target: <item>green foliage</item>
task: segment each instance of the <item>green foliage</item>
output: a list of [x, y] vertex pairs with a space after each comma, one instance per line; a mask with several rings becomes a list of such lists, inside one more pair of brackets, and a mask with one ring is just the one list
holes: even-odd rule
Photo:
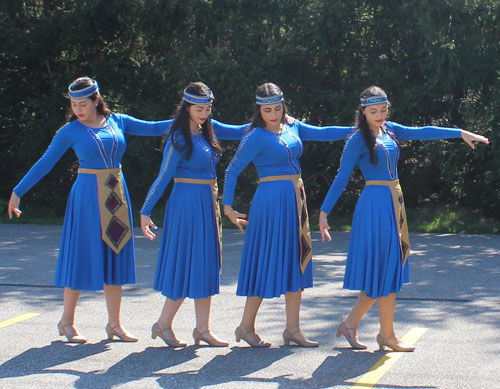
[[[97, 78], [104, 96], [113, 110], [152, 120], [169, 117], [180, 99], [180, 92], [189, 81], [202, 80], [213, 89], [216, 97], [214, 117], [228, 123], [244, 123], [252, 116], [255, 87], [266, 80], [276, 82], [284, 91], [290, 113], [297, 118], [315, 124], [351, 125], [360, 90], [371, 84], [380, 85], [388, 92], [393, 106], [390, 119], [408, 125], [433, 124], [467, 129], [489, 136], [491, 144], [472, 151], [460, 140], [403, 143], [399, 171], [408, 205], [418, 206], [428, 201], [466, 206], [500, 220], [500, 134], [495, 130], [500, 119], [500, 20], [500, 2], [496, 0], [396, 1], [354, 0], [350, 1], [274, 0], [265, 1], [235, 0], [140, 0], [55, 0], [33, 1], [5, 0], [0, 3], [0, 64], [1, 70], [0, 97], [4, 103], [0, 107], [0, 163], [3, 168], [0, 198], [8, 199], [11, 189], [42, 154], [55, 132], [64, 122], [67, 102], [63, 96], [69, 82], [82, 74]], [[305, 147], [302, 164], [311, 215], [318, 208], [336, 173], [343, 145], [339, 142], [308, 142]], [[134, 207], [139, 207], [157, 173], [161, 158], [161, 140], [130, 136], [123, 164]], [[70, 151], [39, 184], [23, 198], [23, 202], [62, 215], [77, 165], [74, 154]], [[239, 179], [236, 204], [242, 211], [247, 211], [257, 182], [255, 169], [248, 167]], [[356, 172], [335, 211], [341, 214], [350, 215], [364, 182]], [[237, 146], [234, 142], [224, 142], [225, 152], [219, 166], [219, 185], [222, 189], [223, 172]]]

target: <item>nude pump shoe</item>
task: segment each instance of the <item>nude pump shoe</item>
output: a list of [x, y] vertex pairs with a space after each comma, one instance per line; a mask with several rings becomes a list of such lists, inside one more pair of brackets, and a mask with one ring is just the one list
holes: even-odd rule
[[[120, 324], [119, 324], [112, 328], [108, 322], [105, 329], [108, 336], [108, 340], [113, 340], [114, 336], [118, 337], [121, 341], [126, 342], [137, 342], [138, 338], [130, 334], [129, 334], [124, 330], [120, 330]], [[119, 333], [117, 330], [118, 328], [120, 331]]]
[[168, 346], [173, 347], [186, 347], [187, 343], [182, 342], [177, 339], [171, 328], [161, 329], [158, 323], [155, 323], [152, 328], [152, 336], [151, 334], [152, 339], [157, 339], [155, 338], [160, 337]]
[[[194, 340], [195, 345], [200, 345], [200, 341], [202, 341], [213, 347], [226, 347], [230, 344], [227, 342], [221, 341], [217, 339], [211, 334], [209, 330], [203, 332], [199, 332], [197, 328], [195, 328], [192, 335]], [[206, 336], [206, 334], [211, 335], [212, 339]]]
[[81, 335], [76, 332], [73, 328], [71, 323], [69, 324], [64, 324], [60, 320], [57, 325], [58, 331], [59, 331], [59, 335], [64, 336], [67, 338], [68, 342], [73, 343], [86, 343], [87, 339]]
[[358, 341], [360, 340], [355, 336], [351, 335], [350, 330], [354, 331], [354, 328], [348, 328], [345, 324], [345, 322], [341, 322], [337, 330], [336, 336], [339, 337], [343, 334], [351, 346], [352, 347], [356, 349], [367, 349], [367, 345], [364, 344]]
[[376, 339], [379, 346], [379, 351], [384, 351], [386, 346], [390, 348], [394, 351], [401, 352], [407, 352], [415, 350], [415, 345], [403, 342], [395, 336], [390, 338], [384, 338], [379, 332]]
[[244, 331], [239, 327], [237, 327], [235, 331], [236, 342], [240, 342], [241, 339], [245, 340], [251, 347], [270, 347], [271, 343], [263, 341], [255, 332], [253, 333], [248, 333]]
[[286, 328], [282, 334], [284, 342], [284, 345], [288, 346], [289, 345], [291, 341], [302, 347], [318, 347], [319, 343], [317, 342], [308, 340], [301, 332], [300, 330], [293, 332], [295, 333], [290, 333]]

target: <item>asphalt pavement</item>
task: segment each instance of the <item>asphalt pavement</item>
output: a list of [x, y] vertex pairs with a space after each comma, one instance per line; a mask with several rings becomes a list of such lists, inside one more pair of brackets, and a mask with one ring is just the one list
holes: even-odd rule
[[341, 289], [349, 234], [344, 232], [334, 233], [332, 243], [322, 243], [318, 233], [313, 232], [314, 287], [304, 291], [301, 318], [302, 331], [310, 338], [320, 342], [320, 348], [310, 349], [284, 345], [281, 336], [285, 323], [285, 298], [264, 300], [257, 319], [257, 330], [263, 339], [273, 342], [270, 349], [253, 349], [234, 340], [234, 331], [240, 320], [245, 299], [235, 295], [239, 264], [244, 235], [234, 230], [225, 230], [223, 242], [223, 270], [220, 295], [213, 297], [210, 329], [220, 338], [231, 342], [227, 348], [194, 346], [191, 335], [195, 323], [193, 300], [186, 300], [174, 321], [174, 330], [180, 339], [188, 341], [189, 346], [181, 349], [168, 348], [160, 339], [151, 339], [150, 330], [160, 313], [165, 298], [152, 288], [160, 240], [149, 242], [136, 228], [137, 284], [125, 286], [122, 307], [122, 321], [128, 330], [140, 338], [136, 344], [106, 340], [105, 328], [107, 317], [103, 292], [82, 292], [76, 315], [76, 327], [90, 342], [84, 345], [68, 344], [55, 328], [62, 312], [62, 289], [53, 286], [61, 226], [0, 224], [0, 388], [265, 388], [345, 388], [354, 386], [384, 388], [500, 388], [500, 235], [412, 234], [411, 281], [398, 296], [394, 327], [400, 337], [417, 332], [416, 351], [408, 353], [389, 353], [377, 351], [378, 313], [375, 305], [366, 315], [359, 328], [360, 340], [368, 344], [368, 351], [352, 350], [345, 339], [335, 337], [336, 328], [354, 304], [357, 292]]

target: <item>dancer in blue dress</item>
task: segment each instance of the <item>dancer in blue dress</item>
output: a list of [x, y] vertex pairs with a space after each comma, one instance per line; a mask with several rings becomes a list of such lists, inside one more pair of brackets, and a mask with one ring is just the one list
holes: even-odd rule
[[127, 187], [121, 171], [121, 159], [126, 149], [125, 134], [148, 136], [161, 136], [168, 132], [171, 120], [159, 122], [147, 122], [125, 115], [111, 113], [100, 94], [97, 82], [89, 77], [77, 78], [69, 87], [68, 94], [71, 106], [68, 123], [59, 129], [45, 153], [13, 190], [8, 208], [9, 219], [13, 212], [18, 218], [21, 213], [19, 209], [20, 198], [47, 174], [69, 148], [73, 148], [79, 161], [78, 175], [69, 195], [61, 238], [55, 281], [55, 285], [64, 287], [64, 312], [58, 325], [59, 333], [67, 337], [68, 341], [82, 343], [87, 341], [74, 327], [75, 310], [81, 290], [105, 290], [109, 321], [105, 328], [109, 338], [116, 336], [123, 341], [137, 341], [136, 337], [129, 334], [120, 324], [120, 309], [123, 284], [135, 283], [135, 266], [132, 215]]
[[322, 240], [331, 240], [327, 218], [349, 180], [353, 168], [358, 165], [366, 181], [366, 186], [357, 202], [353, 218], [343, 288], [361, 291], [356, 303], [349, 315], [338, 327], [337, 336], [344, 335], [353, 348], [366, 349], [366, 345], [358, 341], [357, 328], [362, 317], [377, 300], [379, 308], [380, 330], [376, 340], [382, 350], [386, 345], [395, 351], [412, 351], [416, 346], [401, 341], [394, 333], [393, 323], [396, 295], [401, 289], [403, 284], [409, 282], [409, 260], [410, 248], [403, 196], [399, 184], [397, 166], [399, 155], [398, 140], [426, 140], [462, 137], [473, 149], [475, 141], [489, 143], [487, 138], [460, 129], [433, 127], [408, 127], [392, 122], [386, 121], [390, 104], [385, 93], [380, 87], [372, 86], [363, 91], [360, 97], [361, 103], [356, 115], [357, 130], [351, 135], [345, 146], [338, 174], [332, 184], [321, 208], [319, 223]]
[[216, 167], [221, 155], [221, 147], [216, 139], [231, 140], [240, 140], [248, 125], [236, 126], [226, 125], [211, 119], [213, 93], [204, 83], [196, 82], [188, 85], [185, 90], [164, 149], [164, 157], [158, 176], [151, 187], [141, 211], [141, 225], [144, 235], [153, 240], [155, 236], [151, 229], [157, 229], [150, 217], [151, 211], [172, 179], [175, 183], [166, 206], [163, 231], [154, 285], [154, 289], [160, 291], [166, 298], [162, 313], [152, 329], [152, 338], [161, 337], [167, 345], [174, 347], [182, 347], [188, 345], [178, 340], [172, 330], [172, 322], [178, 310], [186, 297], [195, 299], [196, 325], [193, 331], [193, 339], [197, 345], [201, 340], [212, 346], [228, 346], [227, 342], [220, 341], [209, 330], [209, 320], [211, 296], [219, 292], [219, 279], [221, 260], [221, 235], [220, 214], [217, 198]]
[[[224, 212], [239, 229], [248, 224], [243, 251], [237, 290], [237, 295], [248, 296], [242, 320], [235, 333], [237, 342], [243, 339], [252, 347], [269, 347], [271, 343], [262, 341], [255, 331], [255, 319], [263, 298], [279, 297], [284, 294], [286, 302], [286, 328], [282, 334], [286, 345], [292, 341], [304, 347], [317, 347], [318, 343], [307, 340], [300, 330], [299, 316], [302, 290], [313, 285], [311, 243], [303, 183], [300, 177], [301, 171], [299, 159], [303, 151], [303, 140], [318, 140], [327, 141], [345, 139], [354, 127], [315, 127], [296, 120], [291, 126], [284, 122], [286, 108], [280, 88], [271, 82], [257, 87], [256, 104], [251, 128], [242, 140], [226, 171], [224, 189]], [[236, 212], [232, 207], [237, 177], [251, 161], [256, 166], [260, 181], [252, 201], [248, 222], [244, 219], [246, 215]]]

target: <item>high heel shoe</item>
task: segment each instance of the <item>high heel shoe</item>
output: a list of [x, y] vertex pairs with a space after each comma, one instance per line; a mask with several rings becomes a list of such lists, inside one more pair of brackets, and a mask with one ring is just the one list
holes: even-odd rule
[[177, 339], [171, 328], [161, 329], [158, 323], [155, 323], [152, 328], [152, 336], [151, 334], [152, 339], [157, 339], [155, 338], [160, 337], [168, 346], [173, 347], [186, 347], [187, 343], [182, 342]]
[[415, 350], [415, 345], [403, 342], [395, 336], [388, 338], [384, 338], [379, 332], [376, 339], [379, 346], [379, 351], [384, 351], [386, 346], [390, 348], [394, 351], [401, 352], [407, 352]]
[[350, 329], [351, 330], [355, 333], [355, 329], [353, 328], [348, 328], [345, 324], [345, 322], [341, 322], [337, 330], [336, 336], [339, 337], [343, 334], [351, 346], [352, 347], [356, 349], [367, 349], [367, 345], [363, 344], [364, 343], [359, 342], [357, 335], [351, 335]]
[[87, 339], [81, 335], [73, 328], [73, 324], [64, 324], [60, 320], [57, 325], [58, 331], [59, 331], [59, 335], [64, 336], [67, 338], [68, 342], [73, 343], [86, 343]]
[[240, 342], [241, 338], [242, 339], [246, 342], [252, 347], [270, 347], [271, 343], [263, 341], [255, 332], [253, 333], [247, 333], [244, 331], [239, 327], [237, 327], [235, 331], [236, 342]]
[[[126, 342], [137, 342], [138, 338], [126, 332], [124, 329], [120, 328], [120, 324], [116, 325], [115, 327], [111, 327], [108, 322], [105, 329], [109, 340], [113, 340], [114, 336], [118, 337], [121, 341]], [[116, 331], [118, 329], [120, 332]]]
[[301, 332], [300, 330], [293, 332], [295, 333], [291, 333], [286, 329], [285, 329], [282, 335], [283, 337], [284, 343], [287, 347], [289, 345], [291, 340], [292, 341], [294, 342], [298, 345], [302, 347], [318, 347], [320, 343], [312, 341], [311, 341], [306, 338]]
[[211, 334], [209, 330], [200, 333], [197, 328], [195, 328], [192, 335], [194, 340], [195, 345], [200, 345], [200, 341], [202, 341], [206, 342], [209, 346], [216, 347], [226, 347], [230, 344], [227, 342], [221, 341], [216, 338]]

